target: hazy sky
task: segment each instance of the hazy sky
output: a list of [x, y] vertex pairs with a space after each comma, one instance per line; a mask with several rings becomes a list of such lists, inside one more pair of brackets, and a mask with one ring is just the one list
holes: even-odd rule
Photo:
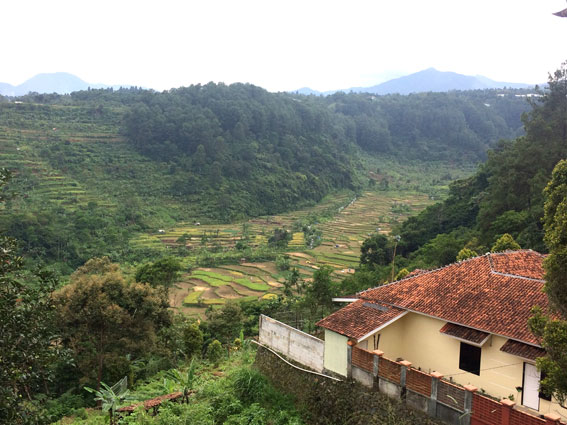
[[567, 59], [567, 18], [558, 18], [551, 14], [567, 7], [565, 0], [363, 0], [301, 0], [210, 0], [206, 1], [130, 0], [1, 0], [0, 5], [0, 81], [17, 85], [38, 73], [63, 71], [72, 73], [91, 83], [140, 85], [160, 90], [198, 83], [217, 82], [250, 82], [272, 91], [291, 90], [306, 86], [321, 90], [373, 85], [392, 77], [415, 72], [429, 67], [471, 75], [483, 75], [499, 81], [534, 83], [542, 82]]

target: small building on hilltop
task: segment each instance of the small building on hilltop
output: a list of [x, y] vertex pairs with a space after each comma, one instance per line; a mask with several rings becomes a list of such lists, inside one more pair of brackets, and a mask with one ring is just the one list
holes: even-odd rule
[[386, 358], [407, 360], [415, 367], [429, 373], [435, 371], [458, 384], [475, 386], [493, 397], [514, 399], [516, 403], [541, 414], [554, 412], [566, 416], [567, 412], [554, 401], [539, 392], [540, 373], [535, 366], [535, 358], [544, 356], [545, 352], [527, 326], [533, 305], [548, 308], [548, 298], [543, 292], [543, 255], [530, 250], [522, 250], [487, 254], [431, 271], [420, 271], [398, 281], [361, 292], [357, 296], [357, 300], [318, 322], [325, 330], [324, 368], [347, 377], [348, 359], [347, 343], [368, 351], [380, 350]]

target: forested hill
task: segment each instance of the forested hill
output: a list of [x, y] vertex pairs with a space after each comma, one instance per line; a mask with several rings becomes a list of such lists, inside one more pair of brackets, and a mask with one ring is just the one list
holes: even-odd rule
[[[283, 155], [283, 160], [302, 159], [290, 157], [285, 148], [295, 149], [312, 137], [318, 137], [317, 144], [326, 141], [342, 149], [356, 145], [369, 152], [388, 153], [406, 158], [463, 160], [476, 161], [484, 157], [484, 152], [499, 139], [513, 137], [521, 133], [521, 114], [529, 108], [522, 95], [526, 91], [493, 90], [441, 93], [425, 93], [406, 96], [397, 95], [381, 96], [339, 93], [326, 97], [305, 96], [289, 94], [273, 94], [254, 86], [239, 84], [229, 86], [211, 84], [158, 93], [148, 92], [132, 109], [125, 122], [129, 139], [141, 150], [151, 156], [159, 159], [195, 154], [199, 145], [203, 144], [208, 160], [215, 160], [225, 152], [250, 151], [250, 140], [261, 150]], [[216, 144], [220, 136], [221, 152], [215, 156]]]
[[452, 262], [463, 245], [481, 254], [488, 251], [497, 238], [506, 233], [512, 235], [522, 248], [531, 248], [544, 253], [542, 217], [543, 213], [543, 190], [550, 178], [552, 170], [559, 160], [567, 158], [567, 69], [564, 67], [553, 75], [543, 97], [534, 99], [531, 112], [525, 117], [526, 135], [515, 140], [500, 142], [494, 150], [490, 151], [486, 163], [481, 165], [475, 175], [465, 180], [455, 182], [450, 189], [450, 196], [443, 202], [429, 207], [418, 216], [409, 219], [401, 226], [400, 233], [401, 237], [400, 250], [406, 256], [430, 258], [431, 262], [421, 265], [427, 267], [438, 266]]
[[449, 161], [454, 164], [472, 164], [484, 158], [486, 149], [502, 138], [513, 138], [522, 132], [520, 116], [528, 107], [523, 91], [496, 90], [383, 96], [341, 93], [326, 97], [274, 94], [248, 84], [223, 85], [210, 83], [160, 93], [135, 88], [118, 90], [104, 89], [75, 92], [69, 95], [29, 95], [18, 98], [0, 98], [0, 165], [16, 171], [11, 187], [22, 196], [8, 203], [6, 211], [0, 214], [0, 229], [20, 240], [28, 253], [48, 261], [65, 262], [74, 268], [93, 256], [113, 252], [113, 259], [129, 253], [128, 238], [132, 233], [185, 220], [208, 221], [226, 221], [290, 210], [319, 201], [327, 194], [341, 189], [356, 190], [366, 183], [365, 157], [385, 156], [394, 161]]

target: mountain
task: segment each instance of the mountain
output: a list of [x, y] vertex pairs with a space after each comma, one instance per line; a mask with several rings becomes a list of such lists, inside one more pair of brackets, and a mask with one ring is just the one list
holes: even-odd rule
[[102, 84], [94, 84], [88, 83], [72, 74], [61, 72], [55, 73], [45, 73], [39, 74], [27, 80], [23, 83], [17, 86], [13, 86], [6, 83], [0, 83], [0, 95], [9, 96], [21, 96], [30, 92], [67, 94], [76, 91], [86, 90], [89, 88], [118, 88], [121, 86], [109, 86]]
[[316, 90], [314, 90], [308, 87], [303, 87], [293, 92], [295, 93], [303, 95], [317, 95], [327, 94]]
[[381, 95], [397, 93], [400, 94], [407, 94], [421, 92], [445, 92], [455, 90], [469, 90], [503, 88], [505, 87], [510, 88], [521, 89], [533, 87], [533, 85], [518, 83], [501, 82], [495, 81], [483, 76], [469, 76], [451, 72], [445, 72], [439, 71], [433, 68], [429, 68], [409, 75], [389, 80], [383, 83], [369, 87], [352, 87], [347, 89], [319, 92], [306, 87], [296, 91], [300, 94], [318, 94], [329, 95], [339, 91], [359, 93], [371, 93]]
[[365, 91], [377, 94], [388, 94], [393, 93], [406, 94], [418, 92], [442, 92], [454, 90], [470, 90], [500, 88], [527, 88], [531, 85], [523, 84], [502, 82], [498, 82], [482, 76], [470, 76], [459, 74], [452, 72], [443, 72], [431, 68], [406, 76], [394, 79], [372, 87], [359, 89], [352, 89], [352, 91]]

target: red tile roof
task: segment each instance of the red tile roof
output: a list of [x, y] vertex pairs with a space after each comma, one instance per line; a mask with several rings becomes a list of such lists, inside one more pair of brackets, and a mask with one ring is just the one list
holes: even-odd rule
[[358, 300], [319, 321], [317, 325], [354, 339], [358, 340], [369, 333], [405, 313], [405, 311], [394, 307], [360, 300]]
[[513, 275], [536, 279], [543, 279], [544, 272], [541, 259], [546, 257], [532, 251], [506, 251], [508, 252], [494, 253], [488, 257], [491, 262], [493, 271], [496, 273], [500, 273]]
[[413, 311], [481, 331], [499, 335], [537, 345], [538, 341], [529, 330], [527, 324], [532, 306], [538, 305], [545, 309], [548, 305], [547, 296], [541, 291], [544, 285], [542, 263], [544, 256], [531, 250], [522, 250], [500, 253], [488, 254], [410, 277], [382, 286], [358, 293], [360, 300], [319, 321], [319, 325], [347, 336], [364, 335], [388, 321], [386, 316], [362, 307], [364, 301], [395, 307], [389, 314], [399, 315], [401, 310]]
[[529, 345], [516, 341], [512, 340], [508, 340], [501, 348], [500, 350], [507, 353], [527, 359], [535, 361], [537, 357], [543, 357], [547, 354], [544, 349]]
[[445, 334], [459, 339], [468, 341], [478, 345], [483, 344], [486, 340], [490, 334], [489, 333], [476, 330], [466, 327], [458, 325], [451, 323], [446, 323], [440, 330], [440, 332]]

